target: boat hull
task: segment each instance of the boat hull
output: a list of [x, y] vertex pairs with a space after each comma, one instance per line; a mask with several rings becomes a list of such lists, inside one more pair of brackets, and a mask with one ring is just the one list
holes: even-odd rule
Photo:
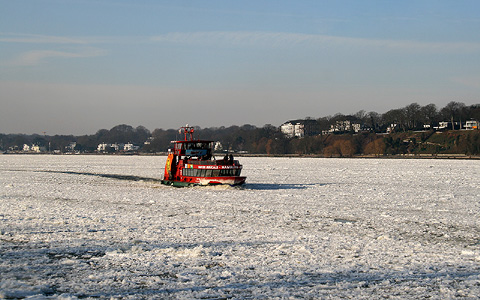
[[242, 176], [233, 176], [231, 177], [184, 177], [179, 180], [162, 180], [161, 183], [167, 185], [178, 187], [199, 186], [223, 185], [237, 186], [245, 183], [246, 177]]

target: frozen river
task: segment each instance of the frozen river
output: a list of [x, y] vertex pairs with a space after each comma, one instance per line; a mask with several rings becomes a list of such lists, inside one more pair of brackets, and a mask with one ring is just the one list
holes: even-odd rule
[[65, 299], [90, 298], [139, 299], [296, 299], [353, 298], [357, 299], [390, 298], [477, 299], [480, 294], [480, 161], [287, 158], [240, 158], [248, 182], [243, 188], [219, 187], [176, 188], [159, 185], [166, 157], [128, 156], [78, 156], [0, 155], [0, 298]]

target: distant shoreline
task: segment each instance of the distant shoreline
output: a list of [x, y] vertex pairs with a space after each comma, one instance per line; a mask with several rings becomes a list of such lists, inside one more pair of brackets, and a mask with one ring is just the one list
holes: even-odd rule
[[[278, 158], [333, 158], [356, 159], [441, 159], [480, 160], [480, 156], [460, 154], [407, 154], [385, 155], [355, 155], [351, 157], [331, 156], [328, 157], [321, 154], [251, 154], [243, 153], [239, 154], [231, 153], [235, 156], [240, 157], [255, 157]], [[81, 153], [77, 154], [65, 153], [23, 153], [19, 152], [11, 153], [0, 153], [0, 155], [48, 155], [71, 156], [85, 155], [88, 156], [94, 155], [101, 156], [167, 156], [167, 152], [151, 153], [116, 153], [112, 154], [98, 153]], [[223, 156], [225, 153], [216, 153], [215, 156]]]
[[469, 155], [461, 154], [409, 154], [387, 155], [355, 155], [351, 157], [347, 157], [335, 156], [327, 157], [323, 155], [319, 154], [293, 154], [277, 155], [255, 154], [238, 154], [235, 156], [244, 157], [280, 157], [303, 158], [334, 158], [357, 159], [463, 159], [480, 160], [480, 156]]

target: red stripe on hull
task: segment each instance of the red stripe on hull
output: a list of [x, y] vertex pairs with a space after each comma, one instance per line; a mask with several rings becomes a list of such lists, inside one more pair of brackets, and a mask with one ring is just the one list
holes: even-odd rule
[[188, 183], [192, 183], [198, 185], [240, 185], [245, 183], [246, 177], [242, 176], [233, 176], [211, 177], [189, 177], [183, 176], [179, 181]]

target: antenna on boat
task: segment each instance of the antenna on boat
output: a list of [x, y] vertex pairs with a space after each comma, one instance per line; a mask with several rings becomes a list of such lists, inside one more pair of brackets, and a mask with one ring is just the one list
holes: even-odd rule
[[186, 126], [180, 128], [184, 130], [184, 139], [185, 141], [189, 140], [187, 138], [187, 134], [190, 134], [190, 140], [193, 140], [194, 127], [190, 127], [187, 123]]

